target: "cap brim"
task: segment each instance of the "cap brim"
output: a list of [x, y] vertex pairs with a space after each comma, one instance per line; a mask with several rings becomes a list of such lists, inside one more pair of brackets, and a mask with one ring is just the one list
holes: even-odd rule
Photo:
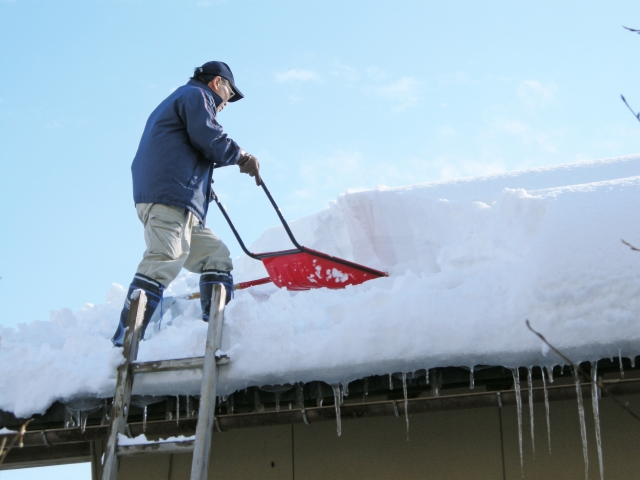
[[232, 98], [228, 100], [229, 103], [237, 101], [245, 97], [235, 85], [233, 82], [227, 79], [233, 90], [234, 94]]

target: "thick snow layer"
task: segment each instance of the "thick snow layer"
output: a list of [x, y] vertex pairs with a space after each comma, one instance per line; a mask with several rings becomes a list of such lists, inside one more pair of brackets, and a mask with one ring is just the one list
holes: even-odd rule
[[[220, 395], [248, 386], [318, 380], [344, 383], [368, 375], [446, 366], [502, 365], [507, 366], [553, 365], [560, 362], [525, 326], [526, 319], [575, 361], [639, 354], [640, 332], [640, 255], [622, 244], [621, 239], [640, 246], [640, 156], [629, 157], [389, 189], [345, 193], [323, 211], [291, 223], [298, 240], [306, 246], [389, 272], [390, 276], [340, 290], [286, 291], [268, 285], [238, 292], [226, 311], [222, 350], [231, 356], [231, 363], [221, 370]], [[114, 284], [104, 305], [87, 305], [79, 312], [64, 310], [52, 313], [51, 320], [0, 329], [0, 365], [12, 365], [0, 370], [0, 409], [24, 416], [43, 411], [55, 400], [89, 395], [111, 397], [121, 351], [110, 344], [126, 289]], [[151, 325], [138, 355], [142, 361], [203, 355], [207, 325], [201, 322], [199, 301], [179, 300], [165, 315], [159, 330]], [[134, 394], [198, 394], [201, 371], [149, 375], [135, 380]], [[290, 248], [282, 228], [269, 228], [251, 248], [254, 252]], [[262, 264], [246, 257], [236, 260], [236, 279], [247, 280], [266, 276]], [[167, 290], [166, 296], [197, 290], [198, 275], [182, 274]]]

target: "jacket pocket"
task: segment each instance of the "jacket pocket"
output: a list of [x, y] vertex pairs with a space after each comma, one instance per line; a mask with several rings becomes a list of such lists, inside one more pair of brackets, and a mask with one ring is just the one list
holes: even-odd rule
[[192, 180], [198, 169], [198, 162], [193, 158], [186, 158], [177, 158], [175, 161], [174, 177], [178, 183], [184, 187], [188, 188], [191, 184]]

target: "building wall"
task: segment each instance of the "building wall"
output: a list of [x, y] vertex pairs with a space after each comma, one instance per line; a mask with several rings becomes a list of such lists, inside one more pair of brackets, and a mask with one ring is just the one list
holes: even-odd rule
[[[276, 426], [231, 431], [214, 435], [209, 478], [242, 479], [249, 478], [298, 480], [333, 479], [496, 479], [521, 479], [517, 415], [515, 405], [503, 408], [484, 408], [410, 415], [409, 442], [404, 417], [384, 417], [342, 421], [342, 437], [337, 436], [335, 422], [322, 422], [310, 425]], [[529, 410], [525, 400], [523, 407], [523, 435], [524, 479], [543, 479], [582, 480], [585, 476], [577, 401], [558, 401], [550, 404], [551, 450], [549, 455], [544, 403], [534, 405], [535, 435], [535, 460], [532, 449]], [[640, 479], [640, 456], [636, 453], [640, 443], [640, 423], [605, 398], [600, 400], [600, 410], [605, 478], [620, 480]], [[173, 454], [124, 458], [121, 462], [119, 480], [188, 480], [190, 474], [191, 454]], [[591, 400], [584, 399], [587, 426], [590, 479], [599, 478], [597, 454]], [[618, 398], [630, 402], [631, 407], [640, 412], [640, 396]], [[101, 446], [97, 445], [94, 465], [102, 454]], [[96, 476], [100, 473], [96, 464]]]

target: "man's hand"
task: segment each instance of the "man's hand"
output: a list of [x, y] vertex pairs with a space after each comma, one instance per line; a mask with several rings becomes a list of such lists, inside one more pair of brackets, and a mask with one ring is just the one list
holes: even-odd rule
[[240, 173], [245, 173], [255, 178], [256, 183], [257, 187], [261, 185], [261, 179], [259, 171], [260, 167], [258, 159], [252, 155], [248, 153], [244, 152], [237, 163], [240, 169]]

